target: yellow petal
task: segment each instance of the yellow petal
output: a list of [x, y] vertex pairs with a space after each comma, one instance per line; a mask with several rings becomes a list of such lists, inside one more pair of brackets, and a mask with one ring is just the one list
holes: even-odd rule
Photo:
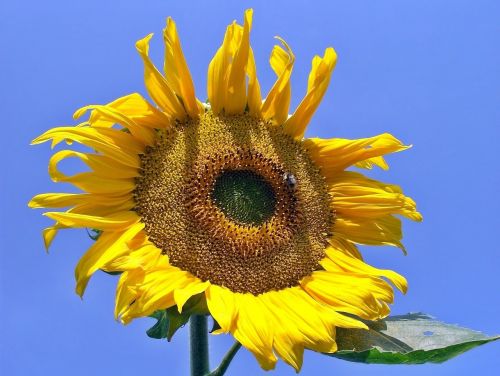
[[247, 67], [248, 81], [248, 103], [249, 111], [250, 115], [257, 117], [261, 116], [262, 99], [260, 85], [257, 76], [256, 65], [253, 51], [250, 47], [249, 52], [249, 59]]
[[196, 117], [204, 111], [202, 106], [196, 98], [194, 86], [190, 72], [183, 53], [175, 22], [169, 17], [167, 20], [167, 25], [163, 33], [165, 44], [165, 55], [164, 66], [165, 76], [168, 84], [172, 89], [182, 100], [187, 113], [192, 117]]
[[230, 46], [234, 35], [241, 27], [234, 22], [233, 24], [227, 27], [223, 42], [221, 46], [217, 51], [210, 63], [208, 68], [207, 81], [207, 91], [208, 99], [210, 103], [211, 109], [216, 115], [223, 110], [226, 96], [228, 68], [230, 63], [231, 53]]
[[[248, 66], [251, 57], [250, 52], [249, 34], [251, 29], [252, 15], [253, 11], [249, 8], [245, 13], [243, 28], [235, 22], [227, 27], [222, 46], [218, 50], [209, 65], [208, 73], [207, 90], [209, 101], [213, 112], [217, 114], [224, 110], [228, 114], [236, 114], [243, 113], [247, 104], [246, 81], [246, 74], [252, 75], [254, 66]], [[252, 79], [252, 100], [255, 101], [257, 87], [256, 80]]]
[[285, 49], [277, 45], [273, 49], [270, 59], [270, 63], [272, 68], [278, 77], [275, 83], [269, 92], [267, 97], [262, 105], [261, 113], [263, 118], [279, 125], [284, 123], [287, 119], [291, 97], [291, 90], [290, 79], [295, 58], [292, 51], [288, 45], [283, 39], [276, 37], [283, 45]]
[[329, 85], [331, 74], [335, 66], [337, 60], [337, 56], [333, 48], [326, 48], [323, 58], [315, 56], [312, 62], [312, 68], [309, 76], [307, 94], [297, 108], [292, 116], [284, 123], [284, 132], [299, 140], [303, 138], [306, 128], [320, 103]]
[[[115, 310], [115, 319], [117, 319], [130, 309], [130, 306], [136, 301], [140, 294], [140, 286], [144, 283], [144, 279], [147, 270], [151, 270], [163, 260], [168, 259], [167, 255], [162, 255], [160, 250], [151, 243], [149, 243], [135, 250], [132, 250], [127, 254], [112, 260], [103, 267], [102, 270], [113, 271], [124, 271], [121, 275], [116, 289]], [[126, 323], [131, 320], [129, 318], [126, 322], [122, 322]]]
[[77, 204], [89, 201], [90, 194], [57, 193], [47, 193], [34, 196], [31, 200], [28, 205], [31, 208], [59, 208], [77, 205]]
[[110, 106], [94, 105], [88, 105], [75, 112], [74, 117], [81, 117], [88, 109], [100, 115], [99, 118], [113, 124], [118, 124], [129, 130], [134, 137], [136, 139], [144, 145], [152, 145], [155, 139], [155, 133], [153, 129], [140, 125], [131, 118]]
[[221, 328], [218, 330], [214, 331], [214, 334], [224, 333], [228, 333], [233, 330], [238, 312], [238, 307], [235, 300], [235, 294], [227, 288], [214, 285], [210, 285], [205, 294], [206, 296], [208, 309]]
[[103, 270], [116, 272], [137, 269], [139, 268], [145, 270], [153, 268], [157, 264], [159, 257], [167, 257], [166, 255], [162, 255], [162, 251], [151, 243], [148, 243], [141, 246], [134, 250], [136, 244], [131, 244], [131, 240], [126, 244], [133, 250], [128, 254], [114, 259], [103, 267]]
[[382, 156], [375, 156], [377, 157], [367, 158], [369, 159], [359, 161], [354, 164], [355, 167], [366, 169], [372, 169], [374, 165], [384, 170], [388, 170], [389, 168], [388, 164]]
[[58, 172], [59, 175], [53, 180], [59, 182], [65, 182], [70, 183], [84, 191], [91, 193], [117, 195], [115, 196], [127, 194], [135, 189], [135, 184], [133, 179], [107, 179], [90, 172], [81, 173], [70, 176], [65, 176]]
[[[168, 116], [152, 105], [138, 93], [133, 93], [119, 98], [105, 105], [106, 107], [114, 109], [133, 120], [136, 123], [141, 126], [155, 129], [163, 129], [170, 126], [170, 120]], [[113, 126], [114, 122], [97, 111], [92, 111], [91, 115], [88, 122], [93, 126], [104, 127], [109, 127]], [[88, 108], [84, 107], [75, 112], [73, 116], [76, 120], [83, 115]]]
[[49, 163], [49, 173], [54, 181], [67, 181], [67, 176], [61, 173], [57, 169], [57, 164], [63, 160], [72, 157], [80, 159], [82, 161], [93, 170], [94, 174], [102, 177], [109, 178], [123, 179], [139, 177], [139, 169], [124, 165], [104, 155], [77, 152], [72, 150], [61, 150], [52, 156]]
[[[405, 278], [399, 274], [393, 271], [380, 269], [374, 267], [367, 264], [361, 260], [352, 257], [346, 254], [345, 250], [333, 247], [328, 247], [326, 250], [326, 254], [333, 264], [340, 267], [347, 272], [359, 274], [365, 274], [371, 276], [379, 276], [387, 278], [392, 283], [403, 293], [407, 293], [407, 282]], [[326, 270], [329, 270], [328, 265], [332, 264], [322, 264]], [[338, 269], [333, 270], [337, 271]]]
[[422, 221], [422, 216], [416, 209], [416, 202], [403, 194], [399, 186], [388, 184], [368, 178], [358, 173], [347, 171], [337, 173], [334, 177], [328, 179], [328, 183], [333, 199], [333, 206], [337, 214], [344, 218], [358, 217], [375, 218], [390, 214], [399, 214], [413, 220]]
[[[366, 325], [358, 320], [344, 315], [333, 310], [328, 306], [323, 304], [312, 297], [301, 287], [297, 286], [286, 290], [290, 296], [289, 305], [296, 307], [297, 315], [300, 315], [310, 321], [310, 325], [322, 334], [316, 341], [308, 341], [307, 348], [313, 346], [314, 342], [318, 342], [318, 345], [322, 344], [327, 348], [331, 348], [331, 344], [335, 337], [335, 327], [341, 327], [367, 329]], [[316, 312], [315, 319], [311, 319], [313, 312]], [[309, 337], [312, 333], [308, 330], [307, 333]]]
[[118, 320], [120, 315], [130, 306], [137, 297], [137, 293], [138, 287], [142, 282], [145, 275], [144, 270], [140, 269], [132, 269], [132, 270], [123, 272], [120, 276], [117, 286], [116, 290], [114, 315], [116, 320]]
[[249, 39], [252, 21], [252, 17], [253, 11], [250, 9], [245, 11], [244, 20], [244, 24], [241, 36], [239, 36], [239, 44], [237, 41], [237, 46], [232, 54], [232, 61], [229, 67], [226, 98], [224, 106], [226, 114], [238, 114], [243, 113], [247, 104], [246, 83], [246, 78], [247, 66], [249, 58], [250, 41]]
[[271, 296], [276, 291], [272, 291], [262, 294], [256, 297], [262, 302], [262, 306], [266, 311], [267, 319], [274, 329], [273, 348], [277, 355], [283, 359], [287, 363], [299, 371], [302, 365], [304, 346], [303, 336], [299, 330], [301, 322], [297, 322], [287, 316], [288, 312], [282, 306], [281, 301], [273, 300]]
[[304, 145], [309, 151], [312, 158], [322, 169], [322, 173], [327, 177], [335, 176], [334, 174], [350, 166], [355, 165], [358, 167], [369, 168], [376, 162], [380, 167], [387, 168], [385, 162], [380, 164], [381, 156], [390, 153], [406, 150], [410, 146], [405, 146], [401, 142], [391, 135], [386, 133], [374, 137], [354, 140], [333, 138], [335, 139], [326, 139], [312, 138], [304, 140]]
[[[131, 209], [135, 204], [131, 202], [129, 197], [104, 197], [86, 194], [73, 194], [67, 198], [64, 194], [43, 194], [34, 197], [30, 203], [34, 207], [53, 207], [68, 206], [69, 202], [78, 202], [75, 207], [71, 208], [67, 213], [82, 214], [92, 213], [94, 215], [109, 215], [126, 210]], [[47, 252], [56, 235], [60, 229], [68, 228], [69, 227], [56, 221], [55, 225], [42, 230], [45, 248]], [[83, 199], [74, 200], [72, 196], [83, 197]]]
[[339, 272], [323, 271], [315, 271], [309, 276], [305, 278], [301, 281], [301, 286], [311, 295], [320, 301], [331, 306], [335, 311], [344, 312], [356, 315], [362, 318], [372, 320], [381, 318], [387, 316], [389, 312], [386, 304], [382, 305], [377, 302], [378, 297], [392, 303], [393, 296], [392, 288], [386, 282], [372, 277]]
[[[270, 291], [257, 297], [262, 300], [264, 306], [268, 308], [270, 319], [274, 328], [274, 334], [273, 347], [276, 353], [287, 363], [294, 367], [297, 372], [301, 369], [303, 361], [303, 353], [305, 344], [308, 342], [308, 335], [303, 333], [308, 330], [302, 326], [304, 320], [301, 315], [296, 315], [294, 310], [290, 312], [289, 307], [283, 298], [280, 294], [283, 290], [278, 292]], [[323, 331], [323, 327], [318, 330]], [[306, 327], [310, 324], [305, 323]]]
[[279, 357], [283, 359], [286, 363], [293, 367], [298, 373], [302, 366], [303, 362], [303, 358], [304, 346], [295, 342], [295, 338], [291, 336], [289, 332], [285, 329], [280, 332], [280, 335], [276, 335], [273, 344], [273, 348]]
[[351, 242], [347, 240], [337, 236], [338, 237], [328, 239], [328, 243], [333, 247], [335, 248], [345, 250], [343, 251], [347, 253], [354, 257], [358, 258], [359, 260], [363, 260], [363, 258], [359, 250], [356, 245]]
[[329, 308], [314, 301], [300, 286], [276, 291], [271, 291], [259, 296], [263, 301], [275, 319], [273, 324], [275, 329], [274, 348], [281, 357], [298, 371], [301, 367], [304, 347], [323, 352], [330, 352], [336, 348], [335, 341], [335, 313]]
[[84, 191], [91, 193], [102, 194], [123, 195], [135, 190], [135, 184], [133, 179], [107, 179], [90, 172], [85, 172], [61, 178], [57, 181], [70, 183]]
[[38, 144], [53, 139], [52, 148], [65, 139], [80, 143], [106, 155], [116, 161], [138, 169], [141, 165], [140, 160], [138, 155], [144, 151], [144, 146], [139, 143], [129, 134], [118, 130], [102, 128], [80, 127], [57, 127], [49, 130], [40, 136], [33, 140], [32, 144]]
[[169, 265], [156, 268], [145, 273], [143, 281], [136, 288], [137, 292], [135, 301], [130, 306], [125, 307], [121, 315], [121, 320], [125, 323], [130, 322], [133, 318], [147, 316], [160, 309], [166, 309], [176, 304], [174, 298], [174, 292], [178, 289], [188, 285], [196, 278], [190, 274], [175, 267]]
[[371, 245], [390, 245], [398, 247], [406, 254], [406, 251], [401, 242], [402, 236], [401, 225], [401, 221], [391, 215], [386, 215], [382, 217], [373, 219], [371, 218], [336, 218], [333, 230], [334, 236], [339, 236], [350, 241], [358, 244]]
[[178, 312], [181, 313], [183, 307], [187, 300], [193, 296], [203, 292], [207, 289], [210, 284], [208, 281], [203, 282], [197, 278], [193, 277], [185, 286], [179, 288], [174, 291], [174, 300], [178, 308]]
[[[134, 190], [136, 186], [135, 181], [132, 177], [128, 178], [120, 178], [106, 177], [107, 167], [102, 168], [102, 166], [97, 167], [99, 163], [104, 162], [99, 157], [67, 150], [63, 150], [54, 154], [49, 161], [49, 175], [54, 182], [65, 182], [70, 183], [81, 189], [90, 193], [106, 194], [123, 195]], [[89, 165], [98, 168], [99, 173], [90, 172], [86, 172], [68, 176], [60, 172], [57, 167], [59, 162], [67, 157], [77, 157], [83, 160]], [[110, 172], [107, 176], [112, 176], [118, 174]], [[123, 170], [126, 173], [128, 169]]]
[[43, 214], [65, 226], [75, 228], [81, 227], [82, 228], [93, 228], [101, 230], [106, 230], [117, 231], [121, 229], [125, 229], [133, 225], [139, 221], [140, 217], [134, 211], [128, 211], [104, 217], [64, 212], [47, 212]]
[[181, 120], [186, 117], [186, 112], [183, 106], [163, 75], [156, 68], [149, 58], [148, 54], [149, 50], [149, 42], [153, 35], [152, 33], [147, 36], [136, 43], [136, 48], [143, 60], [145, 69], [145, 83], [147, 91], [156, 104], [172, 118]]
[[239, 309], [237, 323], [233, 333], [234, 338], [246, 348], [253, 353], [262, 368], [266, 370], [274, 369], [277, 359], [272, 350], [272, 346], [274, 334], [274, 329], [268, 319], [270, 315], [266, 315], [266, 310], [261, 301], [256, 297], [251, 294], [235, 294], [235, 299]]
[[83, 296], [84, 291], [89, 280], [93, 273], [108, 263], [113, 259], [121, 256], [130, 250], [126, 243], [145, 227], [143, 223], [136, 223], [124, 231], [112, 232], [104, 231], [89, 249], [80, 260], [75, 270], [75, 277], [77, 282], [76, 291], [78, 295]]
[[56, 224], [56, 225], [46, 228], [42, 231], [43, 238], [46, 251], [48, 252], [49, 249], [53, 241], [59, 230], [59, 229], [66, 228], [66, 227], [59, 224]]
[[66, 211], [68, 213], [80, 214], [94, 216], [99, 216], [103, 217], [123, 212], [127, 212], [134, 208], [135, 202], [130, 195], [124, 196], [112, 196], [104, 195], [100, 196], [92, 194], [92, 200], [78, 205]]

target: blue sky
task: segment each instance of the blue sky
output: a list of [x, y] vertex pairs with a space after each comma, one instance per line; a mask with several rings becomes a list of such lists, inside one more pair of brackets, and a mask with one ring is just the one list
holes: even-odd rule
[[[91, 282], [83, 302], [74, 292], [73, 266], [91, 242], [83, 231], [71, 230], [58, 236], [49, 255], [44, 254], [40, 231], [50, 221], [25, 205], [33, 194], [66, 189], [51, 183], [47, 175], [49, 146], [28, 147], [30, 140], [52, 126], [71, 124], [74, 110], [84, 105], [105, 103], [134, 91], [145, 92], [142, 80], [142, 64], [134, 48], [135, 41], [151, 32], [157, 33], [150, 52], [158, 64], [162, 58], [161, 32], [167, 15], [175, 18], [200, 99], [205, 99], [206, 68], [222, 39], [226, 25], [234, 19], [241, 20], [244, 8], [255, 8], [252, 38], [262, 88], [267, 91], [275, 79], [267, 61], [276, 34], [286, 39], [297, 56], [293, 80], [293, 106], [299, 102], [305, 90], [311, 57], [332, 45], [340, 57], [329, 88], [306, 136], [357, 138], [390, 132], [414, 148], [388, 158], [391, 168], [388, 172], [373, 171], [370, 176], [402, 185], [406, 192], [416, 199], [425, 221], [419, 224], [404, 222], [405, 240], [409, 255], [405, 257], [396, 248], [363, 248], [367, 260], [377, 266], [396, 270], [408, 277], [410, 288], [406, 296], [398, 295], [392, 312], [426, 311], [449, 323], [457, 323], [491, 334], [500, 333], [498, 218], [500, 212], [498, 154], [500, 111], [500, 1], [419, 0], [348, 1], [126, 1], [88, 0], [84, 1], [5, 1], [0, 4], [0, 67], [1, 145], [4, 165], [1, 177], [0, 333], [0, 373], [11, 376], [26, 375], [184, 375], [188, 373], [187, 327], [180, 331], [172, 343], [149, 339], [143, 333], [154, 321], [142, 318], [125, 327], [112, 320], [115, 278], [98, 272]], [[408, 366], [367, 366], [338, 361], [308, 351], [303, 368], [304, 375], [434, 375], [494, 375], [500, 367], [499, 344], [489, 344], [442, 365]], [[251, 355], [245, 351], [239, 352], [228, 374], [253, 375], [262, 373]], [[211, 353], [214, 366], [233, 341], [230, 336], [211, 338]], [[292, 375], [294, 370], [280, 362], [272, 375]]]

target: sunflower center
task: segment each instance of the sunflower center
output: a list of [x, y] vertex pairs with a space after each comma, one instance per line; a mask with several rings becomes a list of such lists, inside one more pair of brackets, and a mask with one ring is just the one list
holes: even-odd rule
[[233, 116], [215, 115], [209, 111], [198, 118], [176, 123], [170, 129], [158, 131], [155, 145], [147, 148], [141, 158], [141, 176], [137, 178], [134, 194], [136, 205], [135, 209], [140, 216], [149, 239], [167, 255], [171, 264], [211, 283], [229, 288], [232, 292], [259, 294], [298, 285], [301, 279], [319, 268], [319, 262], [323, 257], [334, 219], [330, 198], [324, 179], [301, 143], [284, 134], [281, 128], [244, 114]]
[[214, 202], [223, 212], [227, 216], [234, 221], [243, 225], [258, 226], [270, 219], [274, 213], [276, 205], [276, 195], [271, 185], [261, 176], [250, 170], [232, 170], [224, 171], [216, 178], [212, 194], [212, 198]]

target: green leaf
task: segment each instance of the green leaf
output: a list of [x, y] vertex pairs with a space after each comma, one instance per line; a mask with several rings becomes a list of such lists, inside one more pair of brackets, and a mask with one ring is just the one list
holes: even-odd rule
[[382, 364], [406, 364], [441, 363], [482, 344], [498, 340], [500, 336], [489, 337], [479, 332], [438, 321], [424, 313], [413, 313], [405, 315], [389, 317], [381, 321], [365, 322], [370, 330], [337, 328], [337, 336], [338, 352], [331, 354], [325, 354], [341, 359], [356, 362]]
[[170, 342], [176, 331], [187, 324], [191, 315], [196, 314], [207, 314], [208, 310], [206, 306], [206, 302], [203, 294], [198, 294], [191, 297], [185, 304], [181, 313], [178, 312], [177, 305], [164, 310], [155, 311], [150, 317], [154, 318], [159, 321], [145, 333], [152, 338], [161, 339], [165, 338]]
[[184, 326], [188, 323], [191, 313], [185, 310], [181, 313], [179, 313], [176, 306], [174, 306], [166, 310], [169, 320], [169, 324], [166, 338], [170, 342], [177, 330]]
[[176, 306], [169, 308], [165, 310], [159, 310], [154, 312], [150, 317], [155, 318], [157, 321], [154, 326], [147, 330], [146, 334], [151, 338], [160, 339], [166, 338], [170, 342], [173, 336], [178, 329], [182, 327], [187, 323], [189, 319], [191, 314], [185, 313], [179, 313]]
[[166, 310], [157, 310], [153, 314], [149, 316], [158, 320], [154, 326], [147, 330], [146, 334], [152, 338], [159, 339], [166, 338], [168, 330], [169, 322]]
[[98, 239], [102, 233], [102, 230], [96, 229], [86, 229], [88, 236], [94, 241], [98, 240]]
[[213, 324], [211, 330], [208, 332], [212, 333], [217, 330], [221, 329], [221, 327], [219, 323], [214, 319], [216, 318], [213, 318]]
[[103, 269], [100, 269], [100, 270], [109, 275], [113, 275], [113, 276], [117, 275], [121, 275], [122, 273], [122, 271], [107, 271]]

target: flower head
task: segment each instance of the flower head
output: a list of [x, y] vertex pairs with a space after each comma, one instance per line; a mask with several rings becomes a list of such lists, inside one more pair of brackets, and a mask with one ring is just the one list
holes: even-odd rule
[[[45, 212], [55, 223], [43, 232], [47, 248], [61, 228], [96, 228], [102, 233], [76, 266], [77, 293], [82, 296], [89, 279], [98, 269], [121, 273], [117, 288], [115, 315], [124, 323], [176, 305], [179, 311], [192, 296], [203, 296], [207, 310], [221, 326], [216, 333], [230, 333], [255, 356], [264, 369], [273, 369], [278, 356], [298, 370], [301, 366], [304, 347], [323, 352], [336, 352], [335, 327], [367, 328], [358, 318], [373, 320], [388, 315], [394, 292], [387, 280], [405, 293], [407, 280], [393, 271], [376, 269], [364, 263], [356, 244], [402, 246], [399, 215], [421, 221], [413, 200], [403, 195], [399, 186], [383, 183], [346, 169], [350, 167], [388, 169], [383, 155], [408, 148], [388, 133], [360, 140], [304, 138], [304, 133], [327, 88], [337, 57], [332, 47], [313, 59], [306, 96], [290, 116], [290, 80], [295, 56], [282, 38], [272, 51], [269, 63], [278, 78], [263, 101], [250, 42], [252, 10], [245, 11], [243, 27], [235, 22], [228, 26], [223, 42], [208, 67], [208, 104], [198, 101], [174, 21], [169, 18], [164, 32], [165, 48], [164, 74], [159, 71], [148, 57], [150, 35], [135, 44], [144, 62], [146, 89], [154, 104], [135, 92], [105, 105], [90, 105], [75, 112], [75, 119], [90, 114], [82, 124], [51, 129], [33, 141], [34, 145], [51, 140], [53, 146], [65, 141], [69, 145], [76, 143], [89, 147], [89, 151], [60, 150], [51, 157], [48, 171], [53, 181], [72, 183], [82, 193], [50, 193], [34, 196], [29, 206], [69, 210]], [[58, 163], [68, 158], [79, 158], [90, 170], [69, 177], [58, 170]]]

